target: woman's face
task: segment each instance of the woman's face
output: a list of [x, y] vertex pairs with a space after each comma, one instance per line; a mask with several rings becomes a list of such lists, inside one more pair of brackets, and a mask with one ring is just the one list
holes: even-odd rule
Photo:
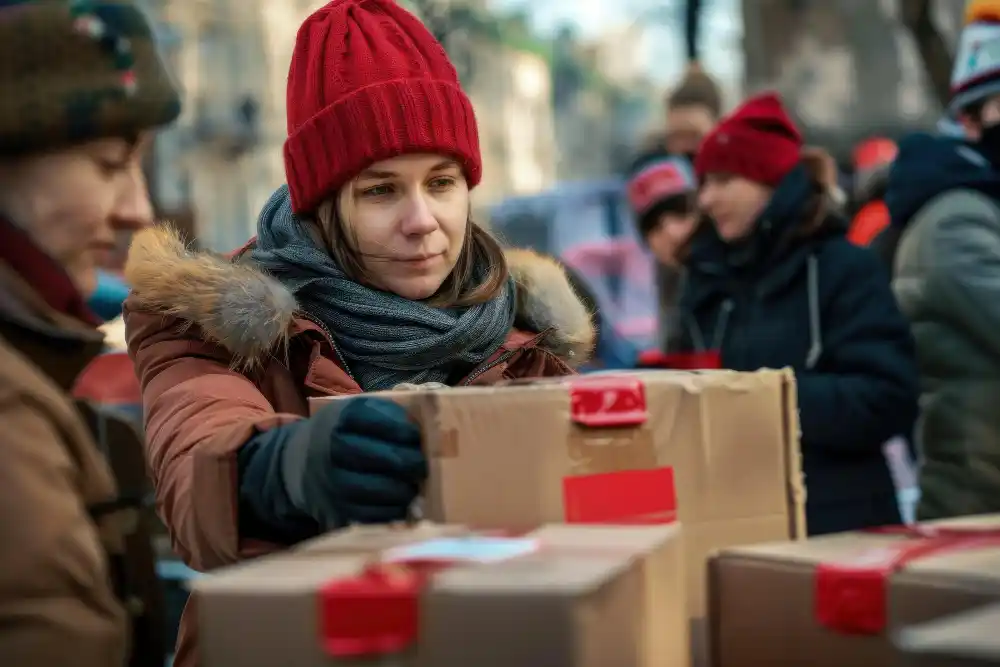
[[677, 265], [677, 250], [688, 238], [694, 230], [697, 217], [695, 213], [664, 212], [659, 217], [654, 225], [646, 235], [646, 241], [653, 255], [660, 264], [667, 266]]
[[716, 122], [711, 110], [706, 106], [698, 104], [687, 104], [667, 109], [666, 124], [667, 128], [666, 149], [672, 154], [679, 155], [694, 156], [697, 152], [703, 138], [711, 131]]
[[770, 199], [773, 191], [766, 186], [740, 176], [729, 174], [711, 173], [706, 176], [699, 192], [698, 202], [701, 209], [711, 218], [720, 238], [727, 242], [736, 241], [747, 236], [752, 232], [755, 221]]
[[435, 294], [455, 267], [462, 250], [468, 223], [470, 197], [467, 183], [457, 162], [441, 155], [410, 154], [374, 163], [360, 174], [340, 196], [340, 215], [347, 233], [354, 239], [363, 267], [374, 287], [414, 300], [427, 299]]
[[153, 214], [141, 165], [141, 154], [144, 142], [131, 142], [121, 139], [112, 138], [93, 141], [66, 150], [35, 155], [0, 165], [0, 214], [28, 230], [37, 245], [65, 269], [80, 291], [86, 296], [92, 295], [97, 283], [97, 269], [106, 265], [116, 246], [116, 231], [145, 226], [151, 223]]

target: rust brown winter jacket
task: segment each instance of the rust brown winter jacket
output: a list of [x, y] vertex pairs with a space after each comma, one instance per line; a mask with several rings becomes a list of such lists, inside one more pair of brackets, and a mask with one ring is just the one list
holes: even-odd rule
[[[134, 292], [125, 303], [126, 337], [142, 388], [148, 453], [156, 488], [158, 507], [177, 551], [193, 569], [205, 571], [280, 547], [243, 540], [238, 532], [237, 501], [237, 451], [254, 434], [308, 415], [307, 398], [360, 393], [361, 389], [337, 363], [330, 336], [318, 324], [299, 316], [279, 317], [290, 297], [270, 291], [283, 289], [239, 255], [233, 260], [185, 249], [175, 234], [164, 227], [143, 231], [134, 238], [125, 275]], [[589, 357], [594, 337], [590, 316], [570, 287], [562, 269], [553, 260], [526, 251], [508, 251], [508, 263], [519, 285], [516, 325], [499, 351], [464, 381], [471, 384], [492, 384], [502, 379], [566, 375]], [[235, 290], [253, 294], [275, 294], [256, 303], [256, 317], [241, 316], [240, 320], [260, 323], [255, 331], [234, 331], [217, 304]], [[196, 666], [193, 609], [190, 603], [182, 623], [175, 663], [176, 667]], [[251, 371], [234, 370], [234, 359], [253, 362]]]

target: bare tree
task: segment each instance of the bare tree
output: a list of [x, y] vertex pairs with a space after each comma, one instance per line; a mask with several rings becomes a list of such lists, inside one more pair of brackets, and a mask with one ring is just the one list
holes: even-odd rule
[[900, 0], [901, 19], [913, 38], [934, 94], [942, 106], [946, 105], [950, 96], [950, 80], [953, 56], [943, 33], [934, 20], [933, 0]]

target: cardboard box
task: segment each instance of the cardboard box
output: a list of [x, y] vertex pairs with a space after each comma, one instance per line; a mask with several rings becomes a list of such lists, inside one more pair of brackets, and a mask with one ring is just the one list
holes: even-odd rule
[[204, 667], [320, 667], [379, 664], [419, 667], [509, 667], [516, 664], [561, 667], [689, 667], [680, 526], [582, 526], [550, 525], [518, 538], [477, 535], [456, 527], [423, 526], [413, 531], [391, 527], [351, 529], [304, 544], [300, 548], [225, 569], [196, 581], [194, 587], [199, 608], [201, 653]]
[[[675, 515], [685, 526], [685, 541], [690, 545], [699, 591], [702, 587], [704, 558], [711, 550], [725, 546], [797, 537], [805, 534], [794, 380], [791, 371], [766, 370], [753, 373], [718, 371], [696, 373], [665, 371], [585, 375], [573, 378], [529, 381], [490, 387], [466, 387], [427, 391], [380, 393], [406, 406], [421, 425], [431, 462], [423, 516], [434, 521], [489, 528], [519, 526], [528, 528], [549, 522], [594, 523], [635, 523], [671, 520]], [[351, 397], [310, 399], [313, 411], [336, 400], [349, 401]], [[677, 508], [664, 505], [671, 500], [667, 483], [675, 487]]]
[[903, 667], [983, 667], [1000, 665], [1000, 604], [976, 609], [910, 628], [901, 631], [896, 643], [904, 655]]
[[[564, 378], [512, 382], [498, 386], [381, 393], [407, 407], [421, 426], [431, 462], [423, 516], [434, 521], [488, 528], [518, 526], [529, 528], [549, 522], [592, 523], [644, 523], [678, 518], [684, 527], [689, 606], [697, 665], [704, 641], [706, 558], [718, 548], [805, 536], [798, 421], [794, 375], [787, 369], [749, 373], [657, 371], [593, 374]], [[311, 399], [313, 410], [351, 397]]]
[[729, 548], [714, 556], [709, 563], [711, 658], [712, 667], [770, 667], [802, 665], [813, 667], [883, 667], [898, 663], [899, 656], [891, 640], [894, 630], [952, 614], [1000, 599], [1000, 515], [960, 519], [919, 526], [825, 536], [804, 541]]

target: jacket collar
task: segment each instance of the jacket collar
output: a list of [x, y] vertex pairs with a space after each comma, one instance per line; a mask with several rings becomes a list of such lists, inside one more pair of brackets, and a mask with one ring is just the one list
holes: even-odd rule
[[7, 264], [0, 261], [0, 335], [37, 366], [67, 393], [83, 369], [103, 351], [104, 335], [89, 324], [57, 311], [20, 275]]

